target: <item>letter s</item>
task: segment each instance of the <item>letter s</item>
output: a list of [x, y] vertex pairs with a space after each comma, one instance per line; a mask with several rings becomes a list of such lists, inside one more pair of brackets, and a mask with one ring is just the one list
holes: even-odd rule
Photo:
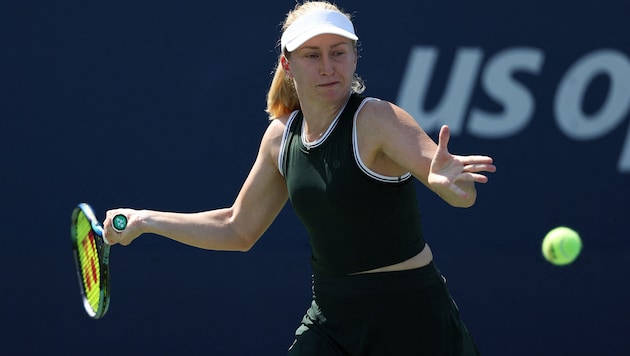
[[520, 83], [513, 78], [514, 73], [524, 71], [535, 74], [539, 73], [545, 56], [539, 49], [531, 48], [515, 48], [503, 51], [491, 58], [486, 66], [481, 79], [483, 87], [490, 97], [503, 106], [503, 112], [493, 113], [476, 108], [472, 108], [467, 128], [471, 135], [483, 138], [502, 138], [514, 135], [526, 126], [531, 119], [535, 106], [535, 102], [530, 92]]

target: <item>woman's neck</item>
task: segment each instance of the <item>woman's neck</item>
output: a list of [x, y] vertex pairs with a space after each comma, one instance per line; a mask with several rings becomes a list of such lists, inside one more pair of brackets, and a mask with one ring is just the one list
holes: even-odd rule
[[334, 103], [301, 103], [301, 109], [304, 119], [304, 134], [307, 141], [312, 142], [320, 138], [345, 106], [348, 100], [350, 95], [349, 95]]

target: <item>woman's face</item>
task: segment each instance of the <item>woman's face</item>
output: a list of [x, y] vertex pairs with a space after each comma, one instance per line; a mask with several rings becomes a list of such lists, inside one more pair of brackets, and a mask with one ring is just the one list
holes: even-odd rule
[[341, 36], [330, 34], [324, 34], [313, 37], [290, 54], [289, 59], [283, 58], [283, 66], [288, 75], [294, 79], [295, 86], [300, 100], [309, 98], [331, 100], [340, 100], [346, 98], [350, 92], [357, 62], [357, 53], [352, 40]]

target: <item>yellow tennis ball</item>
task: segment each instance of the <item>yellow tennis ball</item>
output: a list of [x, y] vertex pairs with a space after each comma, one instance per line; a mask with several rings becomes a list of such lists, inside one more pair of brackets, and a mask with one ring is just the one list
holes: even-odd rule
[[546, 260], [556, 265], [566, 265], [572, 263], [580, 254], [582, 247], [582, 242], [578, 233], [574, 229], [562, 226], [550, 230], [544, 238], [542, 245], [542, 253]]

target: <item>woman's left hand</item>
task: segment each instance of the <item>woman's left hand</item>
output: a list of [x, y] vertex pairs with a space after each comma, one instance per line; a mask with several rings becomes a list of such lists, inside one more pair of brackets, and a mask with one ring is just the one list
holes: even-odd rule
[[445, 200], [449, 200], [445, 195], [446, 191], [450, 191], [460, 198], [468, 201], [475, 192], [474, 183], [486, 183], [489, 178], [478, 172], [495, 172], [496, 168], [491, 157], [479, 155], [460, 156], [451, 154], [448, 150], [448, 144], [450, 137], [450, 128], [445, 125], [440, 128], [438, 146], [431, 163], [428, 179], [429, 185], [439, 193]]

